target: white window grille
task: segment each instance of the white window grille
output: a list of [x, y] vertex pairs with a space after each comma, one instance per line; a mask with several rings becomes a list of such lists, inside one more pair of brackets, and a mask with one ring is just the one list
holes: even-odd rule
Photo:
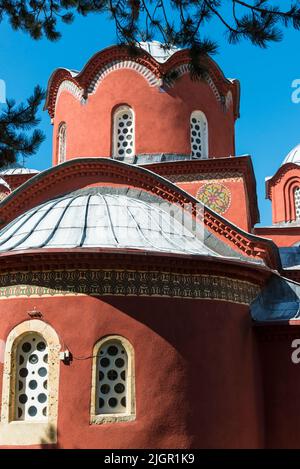
[[134, 120], [134, 115], [132, 110], [127, 106], [121, 106], [114, 112], [113, 139], [113, 155], [114, 157], [122, 160], [134, 156], [135, 150], [135, 143]]
[[40, 334], [34, 333], [30, 333], [25, 335], [17, 346], [16, 355], [16, 387], [15, 394], [16, 398], [15, 407], [15, 420], [24, 420], [28, 421], [37, 420], [42, 421], [47, 419], [48, 411], [48, 348], [44, 339]]
[[191, 154], [192, 158], [196, 158], [203, 159], [208, 158], [208, 127], [207, 120], [205, 114], [201, 111], [195, 111], [191, 114], [190, 125], [191, 149]]
[[65, 160], [66, 162], [66, 134], [67, 130], [66, 125], [67, 124], [63, 123], [61, 124], [60, 124], [58, 132], [58, 164], [63, 163]]
[[97, 380], [96, 385], [97, 389], [96, 396], [96, 414], [117, 414], [128, 413], [130, 406], [128, 366], [128, 354], [122, 343], [117, 340], [108, 340], [100, 347], [97, 358]]
[[300, 187], [297, 187], [294, 192], [295, 208], [296, 220], [300, 220]]

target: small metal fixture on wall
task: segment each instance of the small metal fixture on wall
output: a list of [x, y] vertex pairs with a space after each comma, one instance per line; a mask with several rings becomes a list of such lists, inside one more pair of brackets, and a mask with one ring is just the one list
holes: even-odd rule
[[35, 306], [34, 309], [30, 311], [27, 311], [27, 314], [32, 318], [39, 319], [43, 318], [43, 316], [42, 312], [38, 311]]

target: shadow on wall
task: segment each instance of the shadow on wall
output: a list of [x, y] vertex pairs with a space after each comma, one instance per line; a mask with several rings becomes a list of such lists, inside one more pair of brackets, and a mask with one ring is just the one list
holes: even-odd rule
[[[40, 448], [45, 448], [45, 445], [47, 445], [47, 449], [58, 449], [60, 448], [59, 441], [59, 434], [57, 430], [53, 424], [49, 424], [46, 434], [44, 438], [41, 438], [40, 444]], [[54, 443], [56, 439], [57, 441], [58, 442]], [[49, 442], [53, 441], [53, 443]]]
[[[101, 301], [109, 306], [116, 308], [139, 325], [136, 329], [137, 334], [144, 333], [144, 327], [148, 328], [167, 342], [179, 353], [184, 360], [190, 361], [191, 356], [195, 356], [195, 345], [197, 350], [211, 348], [215, 351], [217, 342], [212, 343], [212, 336], [216, 338], [222, 337], [229, 349], [232, 347], [230, 334], [224, 334], [224, 330], [227, 326], [230, 331], [242, 338], [243, 342], [251, 336], [252, 328], [251, 318], [248, 306], [222, 302], [221, 306], [215, 302], [201, 300], [197, 301], [175, 298], [135, 297], [102, 297]], [[120, 321], [120, 317], [116, 318], [110, 317], [109, 321], [112, 328], [111, 333], [119, 333], [116, 329], [115, 321]], [[103, 321], [103, 305], [97, 308], [99, 313], [99, 321]], [[232, 322], [237, 328], [233, 328]]]
[[[52, 424], [49, 424], [47, 431], [44, 438], [41, 438], [39, 448], [42, 449], [63, 449], [59, 442], [59, 432], [57, 428]], [[72, 449], [77, 449], [77, 447], [72, 445]], [[53, 441], [53, 443], [50, 442]]]

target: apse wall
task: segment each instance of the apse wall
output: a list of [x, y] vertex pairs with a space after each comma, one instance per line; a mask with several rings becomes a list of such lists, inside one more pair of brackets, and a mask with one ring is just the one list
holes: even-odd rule
[[[258, 448], [264, 445], [264, 431], [261, 389], [255, 342], [252, 335], [252, 325], [247, 306], [219, 301], [140, 297], [105, 297], [99, 298], [82, 295], [21, 299], [1, 299], [1, 309], [0, 338], [4, 340], [12, 329], [28, 319], [28, 311], [39, 311], [45, 324], [50, 324], [58, 335], [62, 350], [69, 349], [73, 355], [73, 361], [68, 365], [60, 361], [58, 408], [57, 447], [67, 448]], [[90, 422], [93, 347], [99, 339], [115, 334], [125, 337], [133, 347], [135, 364], [135, 395], [136, 417], [133, 421], [96, 424]], [[0, 369], [1, 380], [3, 375], [2, 363]], [[41, 447], [42, 439], [35, 447]], [[18, 422], [21, 430], [23, 422]]]

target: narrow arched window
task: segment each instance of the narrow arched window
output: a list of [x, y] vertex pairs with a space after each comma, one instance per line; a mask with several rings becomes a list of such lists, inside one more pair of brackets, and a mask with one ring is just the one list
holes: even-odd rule
[[195, 111], [191, 114], [190, 125], [191, 149], [191, 154], [192, 158], [199, 158], [203, 159], [208, 158], [208, 127], [207, 120], [205, 114], [201, 111]]
[[113, 158], [124, 159], [129, 158], [133, 156], [135, 152], [135, 142], [134, 119], [134, 114], [131, 108], [127, 106], [120, 106], [115, 110], [113, 118]]
[[30, 333], [23, 336], [17, 347], [16, 354], [16, 358], [15, 407], [14, 405], [15, 413], [14, 420], [24, 420], [28, 421], [37, 420], [39, 421], [46, 420], [48, 415], [48, 348], [45, 340], [40, 334], [34, 333]]
[[133, 420], [135, 413], [134, 388], [134, 365], [133, 348], [127, 340], [119, 336], [110, 336], [100, 341], [95, 347], [95, 356], [93, 384], [94, 395], [92, 397], [92, 407], [91, 411], [92, 423], [99, 423], [116, 421]]
[[300, 187], [297, 187], [294, 192], [295, 211], [296, 220], [300, 220]]
[[66, 125], [65, 123], [61, 123], [58, 130], [58, 164], [63, 163], [66, 159], [66, 132], [67, 130]]

